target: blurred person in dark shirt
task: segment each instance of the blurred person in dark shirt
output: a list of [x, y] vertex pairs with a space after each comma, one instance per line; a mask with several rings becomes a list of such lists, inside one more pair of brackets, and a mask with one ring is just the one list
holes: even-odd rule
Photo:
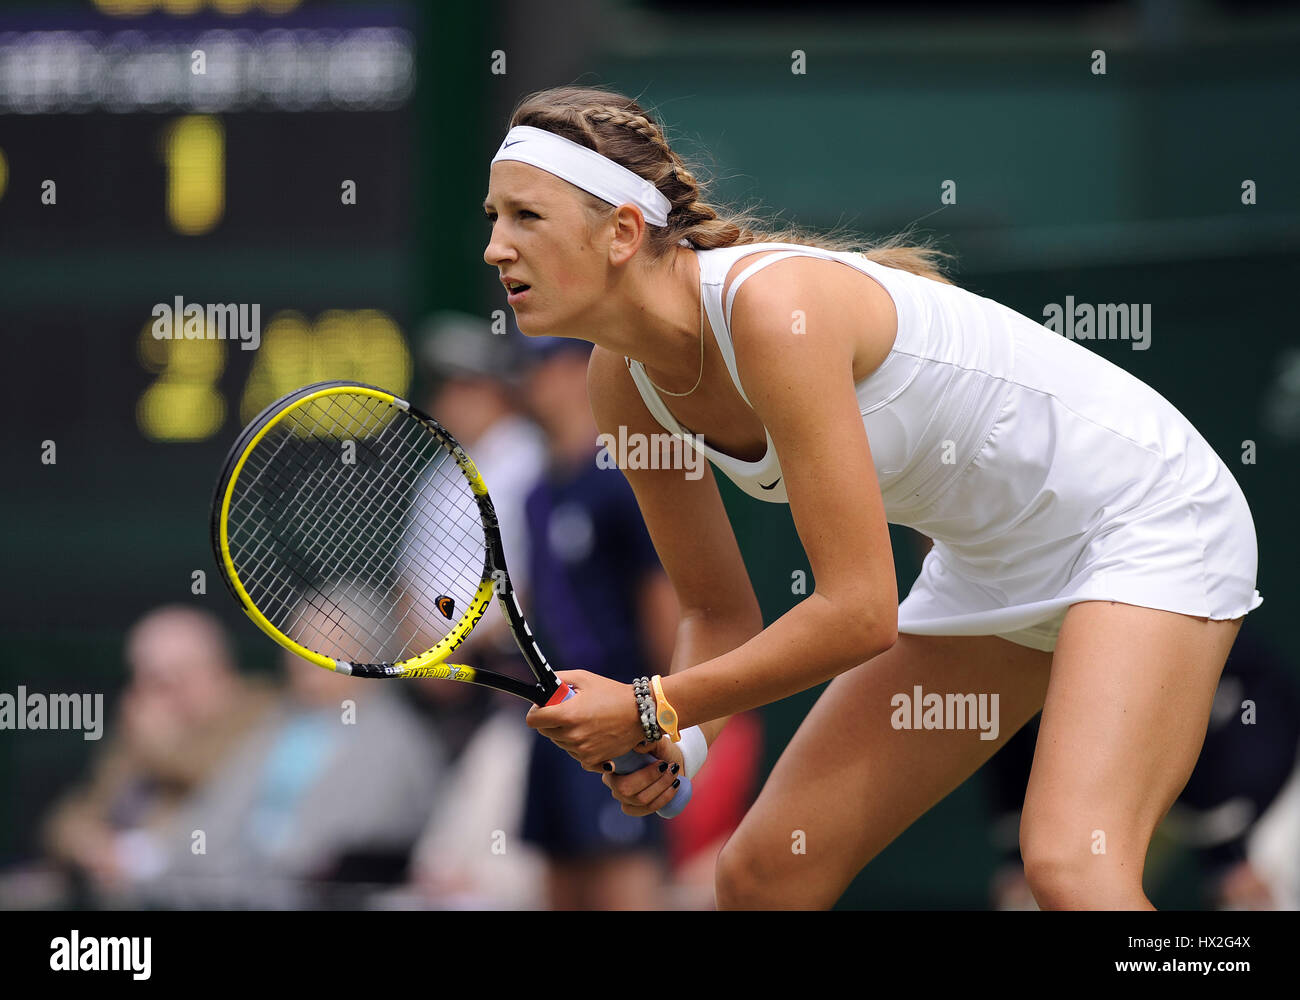
[[1189, 781], [1165, 819], [1165, 833], [1196, 852], [1204, 878], [1204, 901], [1217, 909], [1278, 909], [1282, 903], [1264, 873], [1256, 870], [1249, 853], [1250, 836], [1295, 771], [1300, 743], [1300, 695], [1290, 663], [1248, 632], [1235, 643], [1215, 695], [1205, 745]]
[[[559, 339], [536, 348], [526, 387], [530, 409], [545, 432], [550, 454], [547, 468], [524, 502], [531, 555], [529, 566], [531, 593], [528, 618], [556, 669], [583, 669], [629, 683], [637, 676], [668, 672], [678, 618], [677, 600], [646, 531], [633, 492], [619, 469], [598, 465], [598, 434], [585, 390], [589, 343]], [[525, 838], [539, 846], [548, 859], [548, 896], [554, 909], [653, 909], [662, 904], [665, 884], [663, 820], [625, 815], [597, 774], [584, 771], [570, 756], [541, 735], [535, 733], [523, 825]]]

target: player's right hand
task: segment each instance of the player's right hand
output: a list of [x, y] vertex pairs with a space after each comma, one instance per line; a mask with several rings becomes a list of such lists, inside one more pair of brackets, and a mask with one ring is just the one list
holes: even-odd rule
[[602, 779], [626, 814], [634, 816], [649, 815], [664, 807], [673, 799], [678, 786], [673, 783], [685, 777], [683, 756], [678, 746], [665, 736], [647, 748], [638, 748], [655, 757], [657, 762], [629, 774], [604, 773]]

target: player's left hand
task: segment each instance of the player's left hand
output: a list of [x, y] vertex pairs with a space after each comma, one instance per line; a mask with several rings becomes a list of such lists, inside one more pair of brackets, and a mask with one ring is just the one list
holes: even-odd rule
[[548, 707], [530, 707], [525, 723], [548, 737], [589, 771], [604, 772], [603, 764], [635, 749], [644, 751], [646, 746], [632, 685], [620, 683], [589, 671], [561, 671], [556, 676], [575, 689], [575, 695], [563, 703]]

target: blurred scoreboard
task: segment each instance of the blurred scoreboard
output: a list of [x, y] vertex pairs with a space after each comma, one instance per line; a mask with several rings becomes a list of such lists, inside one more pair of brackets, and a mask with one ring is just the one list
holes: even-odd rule
[[[417, 77], [411, 13], [403, 6], [230, 2], [104, 3], [0, 9], [0, 324], [6, 376], [3, 452], [8, 479], [0, 506], [6, 525], [0, 628], [119, 627], [153, 602], [190, 599], [191, 571], [212, 568], [206, 549], [206, 504], [221, 457], [242, 424], [278, 395], [316, 379], [354, 378], [405, 393], [413, 376], [408, 338], [413, 283], [412, 96]], [[246, 325], [222, 330], [211, 320], [227, 316]], [[180, 307], [171, 331], [161, 324]]]

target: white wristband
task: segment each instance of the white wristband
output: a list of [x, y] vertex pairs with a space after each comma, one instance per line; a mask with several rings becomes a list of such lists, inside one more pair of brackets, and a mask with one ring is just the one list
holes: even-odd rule
[[705, 761], [708, 753], [708, 742], [699, 726], [693, 726], [681, 732], [679, 741], [677, 745], [683, 756], [683, 767], [686, 777], [693, 780]]

